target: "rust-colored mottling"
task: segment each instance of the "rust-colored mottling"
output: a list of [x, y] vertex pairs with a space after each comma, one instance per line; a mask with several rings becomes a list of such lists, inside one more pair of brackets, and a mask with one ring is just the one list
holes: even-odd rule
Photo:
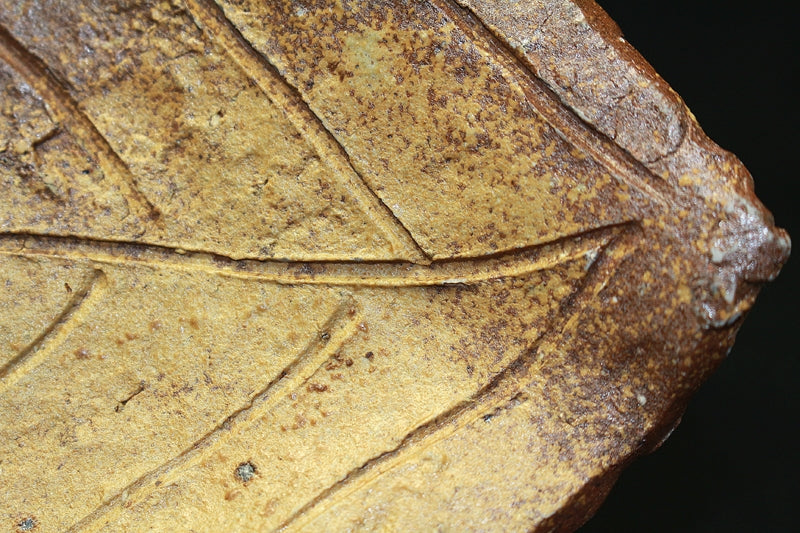
[[625, 463], [659, 445], [679, 418], [690, 396], [725, 356], [762, 283], [774, 278], [789, 254], [789, 238], [754, 196], [751, 176], [738, 160], [707, 139], [681, 100], [622, 38], [613, 22], [590, 0], [377, 2], [236, 0], [110, 1], [0, 0], [0, 475], [0, 530], [83, 531], [251, 531], [394, 530], [569, 531], [581, 525], [599, 505]]

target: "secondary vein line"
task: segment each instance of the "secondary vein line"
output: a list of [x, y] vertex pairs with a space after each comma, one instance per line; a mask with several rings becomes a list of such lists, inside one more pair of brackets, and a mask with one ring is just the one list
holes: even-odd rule
[[527, 379], [540, 357], [538, 352], [548, 345], [557, 343], [566, 331], [574, 327], [579, 311], [595, 298], [605, 286], [613, 270], [635, 247], [635, 229], [629, 226], [615, 239], [604, 246], [598, 258], [593, 262], [579, 289], [562, 303], [556, 323], [532, 344], [526, 352], [510, 364], [471, 398], [459, 403], [430, 421], [415, 428], [407, 434], [396, 447], [371, 458], [322, 491], [290, 515], [280, 526], [279, 530], [302, 530], [334, 504], [363, 488], [386, 473], [421, 453], [434, 444], [447, 438], [482, 416], [495, 410], [508, 403], [524, 392]]
[[353, 195], [355, 201], [392, 243], [401, 259], [423, 264], [429, 263], [430, 259], [411, 234], [393, 212], [368, 185], [352, 164], [346, 151], [302, 97], [299, 91], [288, 82], [268, 59], [254, 48], [225, 15], [221, 7], [211, 0], [186, 0], [187, 9], [198, 25], [204, 29], [212, 40], [219, 43], [240, 67], [278, 107], [282, 108], [292, 124], [315, 149], [322, 156], [322, 160], [338, 175], [347, 180], [348, 189]]
[[241, 431], [273, 409], [279, 401], [304, 384], [341, 346], [354, 333], [357, 323], [362, 319], [352, 298], [348, 296], [344, 299], [321, 328], [327, 337], [315, 336], [299, 354], [244, 406], [232, 413], [223, 421], [175, 457], [132, 482], [70, 528], [70, 532], [100, 531], [121, 512], [122, 507], [128, 502], [143, 499], [159, 487], [155, 481], [167, 479], [177, 470], [185, 471], [204, 457], [212, 450], [226, 442], [237, 431]]
[[161, 212], [140, 192], [135, 178], [126, 164], [114, 150], [92, 121], [81, 110], [78, 104], [42, 60], [29, 51], [11, 35], [7, 29], [0, 25], [0, 58], [19, 74], [43, 99], [56, 122], [60, 123], [69, 131], [88, 153], [96, 157], [100, 166], [107, 177], [113, 179], [132, 211], [144, 219], [158, 219]]
[[430, 0], [430, 2], [455, 22], [465, 33], [487, 50], [508, 71], [512, 73], [532, 105], [557, 132], [568, 142], [579, 148], [609, 170], [611, 174], [646, 194], [650, 198], [660, 204], [669, 206], [673, 204], [674, 190], [641, 162], [636, 159], [606, 135], [580, 117], [562, 102], [540, 77], [525, 64], [503, 40], [476, 15], [469, 10], [457, 4], [455, 0]]
[[70, 332], [69, 323], [74, 322], [87, 313], [100, 298], [106, 285], [105, 274], [100, 270], [94, 270], [80, 288], [76, 289], [65, 307], [43, 332], [13, 358], [0, 368], [0, 395], [47, 359], [55, 348], [61, 344], [64, 339]]

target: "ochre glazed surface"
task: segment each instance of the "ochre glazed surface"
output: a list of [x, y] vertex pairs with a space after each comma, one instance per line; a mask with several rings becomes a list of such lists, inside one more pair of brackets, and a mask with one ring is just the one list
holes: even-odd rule
[[0, 531], [266, 531], [573, 530], [590, 517], [628, 460], [657, 446], [677, 421], [690, 395], [724, 357], [761, 284], [775, 277], [789, 253], [789, 239], [754, 196], [751, 177], [737, 159], [708, 141], [683, 103], [622, 38], [605, 13], [589, 0], [377, 2], [226, 0], [64, 2], [0, 0]]

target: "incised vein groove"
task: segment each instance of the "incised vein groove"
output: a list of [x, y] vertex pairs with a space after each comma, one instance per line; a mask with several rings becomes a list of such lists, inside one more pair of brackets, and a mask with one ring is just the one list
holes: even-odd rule
[[636, 226], [629, 225], [612, 241], [605, 246], [591, 266], [580, 287], [569, 297], [564, 300], [555, 316], [560, 317], [554, 326], [540, 336], [524, 354], [514, 361], [471, 397], [408, 433], [397, 446], [370, 459], [321, 492], [287, 518], [280, 526], [280, 530], [300, 530], [341, 500], [366, 486], [377, 478], [423, 452], [432, 445], [454, 434], [461, 429], [484, 416], [497, 412], [524, 392], [528, 375], [535, 371], [535, 365], [540, 359], [539, 350], [546, 345], [555, 345], [567, 332], [575, 327], [581, 310], [592, 302], [606, 285], [617, 265], [636, 248]]
[[[266, 415], [280, 400], [299, 388], [327, 361], [356, 330], [356, 326], [362, 319], [352, 298], [347, 295], [323, 326], [321, 330], [288, 365], [244, 406], [231, 414], [216, 427], [175, 457], [131, 483], [69, 529], [70, 532], [100, 531], [121, 512], [122, 507], [131, 501], [140, 501], [156, 489], [180, 478], [180, 471], [184, 472], [192, 465], [196, 464], [215, 448], [230, 439], [234, 434], [243, 432], [250, 424]], [[163, 482], [156, 486], [158, 480]]]
[[79, 260], [90, 260], [99, 264], [122, 265], [141, 265], [283, 284], [305, 284], [351, 286], [396, 287], [456, 285], [466, 285], [488, 280], [520, 276], [536, 271], [551, 268], [566, 261], [575, 259], [601, 247], [631, 223], [612, 225], [565, 237], [547, 243], [482, 257], [441, 260], [425, 265], [406, 262], [297, 262], [246, 260], [235, 260], [219, 255], [202, 252], [192, 252], [151, 245], [25, 234], [0, 234], [0, 254], [25, 257], [40, 256]]
[[609, 170], [611, 174], [641, 191], [649, 198], [663, 205], [671, 206], [674, 191], [663, 180], [597, 128], [580, 117], [560, 100], [541, 78], [526, 65], [508, 45], [501, 39], [475, 14], [451, 0], [430, 0], [430, 2], [452, 19], [477, 44], [481, 45], [509, 71], [517, 74], [513, 77], [519, 82], [529, 101], [551, 126], [568, 142], [585, 152]]
[[160, 215], [158, 209], [139, 191], [136, 180], [125, 163], [114, 150], [89, 118], [83, 113], [62, 82], [58, 80], [42, 60], [23, 47], [4, 27], [0, 26], [0, 60], [4, 61], [13, 69], [42, 97], [54, 119], [68, 130], [87, 152], [96, 158], [107, 179], [112, 180], [119, 188], [119, 193], [128, 203], [129, 208], [144, 219], [157, 219]]
[[67, 324], [77, 321], [88, 313], [100, 298], [106, 285], [105, 275], [101, 270], [95, 269], [88, 276], [80, 288], [75, 289], [71, 298], [58, 316], [26, 347], [0, 368], [0, 394], [2, 394], [24, 376], [40, 365], [65, 338], [71, 331]]
[[385, 203], [378, 197], [352, 165], [348, 154], [302, 97], [299, 91], [289, 83], [269, 61], [253, 47], [226, 17], [221, 7], [211, 0], [185, 0], [188, 11], [200, 27], [204, 28], [212, 40], [219, 43], [242, 69], [279, 108], [283, 109], [292, 124], [315, 149], [325, 163], [338, 175], [347, 179], [348, 190], [352, 193], [355, 201], [390, 241], [395, 248], [399, 258], [426, 265], [430, 260], [408, 230]]

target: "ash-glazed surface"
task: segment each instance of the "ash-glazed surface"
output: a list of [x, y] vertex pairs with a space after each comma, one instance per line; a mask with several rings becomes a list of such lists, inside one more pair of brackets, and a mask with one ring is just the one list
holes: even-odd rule
[[622, 38], [611, 20], [592, 2], [457, 1], [356, 3], [330, 1], [0, 2], [0, 301], [0, 530], [83, 531], [194, 530], [574, 530], [592, 514], [629, 458], [655, 447], [672, 428], [691, 394], [724, 357], [761, 284], [775, 277], [789, 253], [789, 239], [753, 194], [751, 178], [740, 162], [707, 139], [681, 101]]

